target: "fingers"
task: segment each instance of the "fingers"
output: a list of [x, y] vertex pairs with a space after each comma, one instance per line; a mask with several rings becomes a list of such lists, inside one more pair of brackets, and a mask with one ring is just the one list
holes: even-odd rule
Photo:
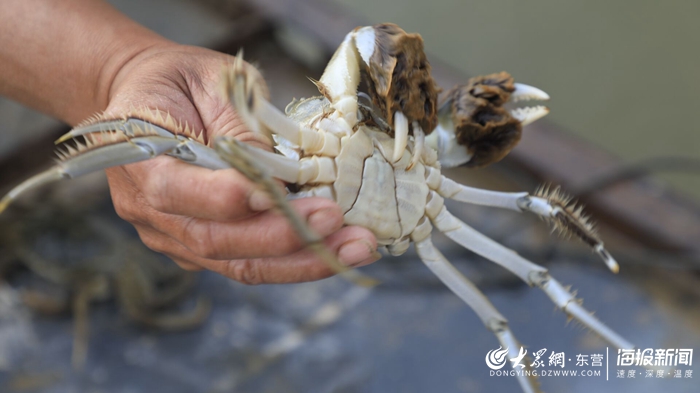
[[[334, 275], [333, 271], [313, 252], [305, 249], [282, 257], [221, 260], [203, 258], [193, 253], [177, 241], [150, 228], [139, 228], [139, 233], [147, 246], [158, 252], [164, 252], [183, 268], [189, 270], [197, 270], [204, 268], [211, 270], [242, 283], [252, 285], [267, 283], [289, 283], [310, 281], [322, 279]], [[379, 259], [379, 255], [376, 251], [376, 241], [371, 233], [367, 229], [359, 227], [345, 227], [326, 238], [324, 243], [339, 259], [344, 265], [357, 267], [366, 265]]]
[[265, 192], [261, 190], [236, 170], [211, 170], [187, 164], [169, 157], [164, 157], [126, 166], [127, 171], [142, 193], [147, 203], [154, 209], [163, 213], [174, 215], [195, 217], [208, 220], [223, 221], [241, 219], [272, 207], [272, 202]]
[[[157, 221], [155, 227], [162, 232], [168, 233], [194, 253], [206, 258], [223, 259], [282, 256], [301, 249], [302, 243], [296, 231], [290, 223], [287, 217], [275, 211], [268, 211], [247, 219], [231, 222], [219, 222], [203, 220], [193, 218], [169, 217]], [[298, 200], [291, 203], [295, 210], [317, 235], [325, 237], [341, 228], [343, 224], [343, 218], [339, 207], [331, 201], [321, 198], [314, 198], [314, 200]]]
[[[301, 249], [302, 243], [296, 231], [285, 216], [275, 210], [270, 210], [242, 220], [223, 222], [165, 214], [152, 208], [145, 203], [140, 204], [128, 195], [113, 194], [114, 203], [120, 216], [133, 223], [152, 227], [159, 232], [167, 234], [195, 254], [208, 259], [230, 259], [279, 256], [286, 255]], [[343, 224], [343, 216], [339, 207], [332, 201], [322, 198], [307, 198], [289, 202], [297, 213], [318, 236], [325, 237], [341, 228]]]

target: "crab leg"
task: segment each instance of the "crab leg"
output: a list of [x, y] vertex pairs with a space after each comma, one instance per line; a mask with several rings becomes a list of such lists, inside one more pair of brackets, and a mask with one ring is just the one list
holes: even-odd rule
[[[215, 151], [204, 144], [204, 140], [200, 137], [196, 137], [194, 132], [188, 126], [177, 123], [168, 113], [164, 116], [159, 112], [146, 109], [134, 110], [134, 114], [123, 119], [113, 120], [101, 120], [101, 115], [88, 120], [86, 124], [77, 126], [57, 140], [57, 144], [82, 136], [86, 136], [91, 134], [117, 131], [129, 138], [145, 135], [155, 135], [179, 140], [178, 146], [167, 154], [191, 164], [215, 170], [229, 168], [228, 164], [219, 158]], [[177, 133], [170, 131], [175, 129]]]
[[[285, 139], [303, 150], [313, 154], [335, 157], [340, 153], [340, 141], [339, 137], [330, 132], [318, 132], [302, 126], [292, 120], [266, 100], [263, 93], [263, 82], [255, 77], [244, 65], [240, 52], [227, 76], [226, 93], [244, 121], [253, 132], [263, 134], [263, 125], [268, 130], [272, 130], [276, 135]], [[352, 134], [352, 126], [344, 122], [336, 124], [347, 124], [343, 131], [348, 135]], [[353, 112], [357, 112], [356, 104]]]
[[[467, 304], [478, 316], [489, 330], [495, 334], [502, 347], [508, 349], [510, 359], [518, 357], [521, 346], [508, 326], [508, 322], [478, 288], [448, 261], [434, 246], [429, 236], [421, 240], [414, 240], [418, 255], [423, 262], [443, 283]], [[540, 392], [535, 376], [530, 377], [525, 373], [517, 373], [518, 381], [526, 393]], [[424, 219], [423, 226], [431, 227], [428, 221]], [[420, 228], [417, 232], [421, 232]]]
[[238, 143], [238, 148], [246, 152], [255, 161], [262, 164], [273, 174], [275, 178], [291, 183], [302, 185], [309, 183], [333, 183], [336, 178], [336, 169], [335, 162], [332, 158], [314, 156], [309, 158], [305, 158], [299, 161], [277, 154], [251, 146], [242, 143]]
[[[100, 117], [94, 117], [95, 123], [90, 118], [88, 122], [77, 126], [59, 138], [55, 143], [58, 144], [77, 137], [91, 134], [116, 131], [121, 132], [128, 137], [132, 137], [145, 134], [167, 137], [174, 137], [174, 134], [167, 129], [156, 125], [151, 122], [135, 117], [128, 117], [124, 119], [100, 121]], [[172, 123], [173, 128], [178, 127], [168, 114], [166, 118], [162, 119], [164, 123]], [[144, 110], [144, 114], [149, 113]]]
[[577, 237], [592, 248], [601, 258], [613, 273], [619, 273], [619, 265], [612, 256], [605, 248], [603, 243], [595, 233], [585, 217], [581, 215], [580, 210], [572, 206], [570, 199], [565, 197], [556, 189], [552, 192], [543, 188], [539, 193], [545, 197], [533, 196], [526, 192], [520, 192], [514, 193], [493, 191], [470, 187], [455, 182], [441, 175], [438, 170], [427, 167], [428, 172], [427, 179], [429, 186], [443, 197], [462, 202], [485, 206], [503, 208], [519, 212], [529, 211], [544, 219], [554, 223], [555, 227], [564, 232], [570, 233]]
[[429, 200], [426, 209], [426, 214], [437, 229], [462, 246], [502, 266], [515, 274], [528, 284], [542, 289], [559, 308], [616, 347], [626, 349], [633, 348], [633, 345], [605, 325], [584, 308], [577, 299], [558, 282], [548, 274], [546, 269], [523, 258], [513, 251], [503, 246], [470, 227], [449, 213], [444, 207], [442, 198], [433, 191], [429, 195]]
[[[93, 150], [79, 151], [90, 147], [81, 146], [78, 151], [68, 146], [68, 153], [53, 167], [28, 179], [11, 190], [0, 201], [0, 214], [15, 199], [23, 192], [60, 179], [69, 179], [111, 167], [147, 160], [171, 151], [180, 144], [179, 140], [171, 137], [151, 136], [133, 137], [125, 142], [120, 142], [100, 147]], [[104, 133], [103, 137], [115, 137], [111, 134]]]

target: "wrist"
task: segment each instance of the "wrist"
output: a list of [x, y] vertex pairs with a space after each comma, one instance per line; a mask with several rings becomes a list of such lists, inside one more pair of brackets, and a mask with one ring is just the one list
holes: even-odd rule
[[138, 40], [139, 43], [127, 44], [119, 48], [115, 48], [107, 55], [102, 67], [96, 80], [96, 85], [95, 89], [100, 107], [99, 111], [104, 111], [107, 107], [112, 99], [119, 84], [130, 72], [136, 68], [141, 61], [159, 52], [180, 45], [162, 38], [154, 40]]
[[115, 87], [121, 78], [141, 60], [160, 50], [179, 45], [139, 26], [142, 34], [133, 34], [127, 37], [121, 36], [107, 48], [101, 51], [95, 58], [96, 64], [93, 68], [95, 72], [93, 89], [93, 94], [84, 97], [93, 101], [82, 107], [92, 109], [78, 118], [78, 122], [97, 112], [102, 112], [107, 109], [114, 93]]

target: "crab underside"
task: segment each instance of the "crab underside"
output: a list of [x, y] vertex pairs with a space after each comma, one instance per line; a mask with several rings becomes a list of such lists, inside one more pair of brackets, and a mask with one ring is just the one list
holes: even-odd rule
[[[585, 241], [615, 273], [619, 269], [583, 213], [557, 189], [542, 188], [535, 195], [484, 190], [461, 185], [441, 175], [440, 168], [459, 165], [484, 166], [501, 159], [519, 142], [523, 127], [548, 113], [544, 106], [507, 109], [503, 105], [524, 100], [548, 100], [547, 94], [537, 88], [517, 83], [505, 72], [475, 78], [448, 91], [438, 106], [438, 88], [432, 78], [420, 35], [407, 33], [391, 23], [356, 29], [348, 34], [332, 58], [320, 80], [314, 82], [322, 95], [291, 103], [284, 114], [269, 103], [264, 81], [255, 70], [244, 66], [241, 54], [225, 74], [225, 91], [250, 130], [273, 137], [278, 154], [258, 149], [229, 138], [221, 138], [209, 145], [194, 131], [156, 110], [140, 109], [119, 118], [94, 117], [71, 131], [58, 141], [76, 140], [74, 148], [66, 143], [59, 164], [17, 186], [0, 203], [0, 212], [23, 191], [53, 180], [70, 178], [109, 167], [141, 161], [165, 154], [213, 170], [233, 167], [268, 190], [303, 238], [333, 269], [359, 284], [373, 284], [373, 280], [343, 266], [322, 245], [319, 239], [292, 210], [285, 199], [318, 196], [334, 199], [344, 211], [346, 224], [363, 226], [371, 230], [392, 255], [401, 255], [413, 242], [421, 259], [440, 280], [471, 307], [513, 359], [518, 356], [520, 345], [505, 320], [488, 299], [433, 246], [430, 236], [433, 226], [466, 248], [510, 270], [529, 285], [542, 289], [559, 308], [618, 348], [634, 347], [583, 308], [579, 300], [542, 268], [478, 232], [447, 212], [442, 199], [535, 213], [561, 231]], [[526, 393], [539, 391], [535, 379], [521, 372], [517, 379]], [[275, 185], [274, 178], [286, 182], [294, 192], [285, 197]], [[357, 91], [362, 80], [368, 91]]]

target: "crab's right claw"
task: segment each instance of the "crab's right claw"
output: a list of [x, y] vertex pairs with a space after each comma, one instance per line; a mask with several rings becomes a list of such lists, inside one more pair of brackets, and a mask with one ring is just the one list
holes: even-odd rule
[[30, 178], [9, 191], [0, 201], [0, 214], [4, 211], [14, 199], [26, 191], [57, 180], [73, 178], [108, 168], [143, 161], [167, 153], [180, 145], [181, 141], [172, 136], [168, 137], [156, 135], [142, 135], [129, 138], [124, 133], [103, 132], [96, 135], [86, 135], [85, 144], [76, 142], [76, 147], [66, 146], [66, 150], [58, 150], [59, 159], [56, 165], [45, 171]]

